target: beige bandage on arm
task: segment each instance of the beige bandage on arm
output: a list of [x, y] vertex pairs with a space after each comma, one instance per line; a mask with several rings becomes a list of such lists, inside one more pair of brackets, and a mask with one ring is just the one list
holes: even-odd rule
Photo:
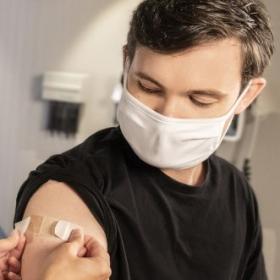
[[80, 226], [64, 220], [58, 220], [58, 219], [46, 216], [41, 216], [33, 215], [28, 217], [21, 221], [15, 224], [15, 228], [24, 234], [26, 233], [30, 233], [34, 236], [56, 236], [62, 240], [66, 241], [68, 240], [73, 229], [80, 229], [83, 234], [83, 228]]

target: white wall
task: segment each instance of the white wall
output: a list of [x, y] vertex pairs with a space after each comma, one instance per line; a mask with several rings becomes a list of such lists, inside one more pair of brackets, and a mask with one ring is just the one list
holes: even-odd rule
[[[77, 61], [92, 62], [91, 70], [93, 89], [98, 92], [98, 97], [92, 94], [88, 94], [88, 101], [81, 124], [81, 127], [79, 135], [82, 139], [93, 132], [112, 124], [113, 114], [113, 109], [111, 99], [112, 90], [115, 85], [120, 79], [123, 65], [122, 48], [126, 41], [130, 18], [133, 10], [141, 0], [128, 0], [117, 2], [110, 6], [103, 14], [99, 16], [98, 20], [91, 25], [89, 25], [74, 48], [65, 57], [65, 62]], [[91, 54], [90, 46], [95, 46], [95, 53]]]
[[[27, 0], [18, 1], [14, 0], [0, 0], [0, 133], [0, 224], [7, 232], [11, 227], [12, 217], [14, 212], [15, 198], [18, 189], [31, 170], [52, 154], [61, 152], [75, 145], [77, 139], [67, 139], [58, 136], [52, 137], [43, 129], [47, 107], [40, 99], [40, 77], [45, 70], [56, 70], [91, 73], [93, 69], [97, 69], [96, 58], [96, 48], [102, 48], [102, 43], [97, 46], [88, 44], [86, 53], [81, 53], [79, 57], [68, 57], [74, 60], [69, 62], [67, 57], [80, 41], [86, 30], [89, 38], [93, 36], [96, 28], [94, 24], [111, 3], [117, 4], [116, 0], [105, 0], [99, 1], [85, 0], [81, 1], [73, 0], [47, 1]], [[87, 88], [92, 103], [97, 107], [95, 97], [104, 93], [96, 86], [98, 78], [105, 74], [106, 68], [102, 68], [99, 72], [95, 71], [99, 76], [91, 76]], [[94, 120], [98, 119], [98, 113], [92, 116], [93, 124], [92, 129], [94, 129]], [[107, 56], [98, 50], [99, 55]]]

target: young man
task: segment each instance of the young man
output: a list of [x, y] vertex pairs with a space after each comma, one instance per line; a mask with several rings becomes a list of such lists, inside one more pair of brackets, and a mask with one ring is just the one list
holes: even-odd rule
[[[273, 38], [264, 6], [259, 0], [164, 0], [160, 1], [148, 0], [141, 3], [135, 11], [131, 23], [127, 44], [124, 48], [124, 91], [118, 110], [119, 127], [106, 129], [94, 134], [78, 146], [62, 154], [54, 155], [32, 172], [18, 194], [15, 222], [29, 215], [49, 216], [71, 221], [84, 227], [87, 232], [95, 237], [110, 255], [113, 280], [172, 279], [181, 280], [190, 279], [217, 280], [234, 279], [238, 280], [267, 279], [262, 251], [262, 232], [256, 196], [243, 175], [232, 165], [213, 154], [219, 146], [234, 115], [242, 112], [256, 99], [267, 83], [262, 75], [273, 53]], [[26, 246], [22, 266], [23, 279], [38, 279], [38, 270], [44, 261], [44, 257], [59, 241], [35, 237]]]

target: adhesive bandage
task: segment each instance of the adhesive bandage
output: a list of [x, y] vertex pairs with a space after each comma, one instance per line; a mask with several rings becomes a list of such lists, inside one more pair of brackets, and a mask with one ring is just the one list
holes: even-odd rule
[[62, 240], [66, 241], [68, 240], [73, 229], [79, 229], [83, 232], [83, 228], [80, 226], [64, 220], [58, 220], [54, 218], [45, 216], [39, 216], [33, 215], [29, 217], [28, 217], [21, 221], [15, 224], [15, 228], [21, 232], [23, 234], [29, 232], [33, 234], [42, 236], [46, 235], [50, 235], [55, 236], [61, 239]]

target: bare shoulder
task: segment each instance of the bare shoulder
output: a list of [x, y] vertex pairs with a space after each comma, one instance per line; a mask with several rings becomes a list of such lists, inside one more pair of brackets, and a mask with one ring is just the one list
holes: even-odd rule
[[31, 198], [25, 210], [24, 217], [32, 215], [50, 216], [59, 219], [63, 219], [79, 225], [83, 227], [86, 233], [91, 235], [95, 237], [107, 251], [107, 242], [105, 233], [103, 229], [86, 205], [76, 192], [66, 184], [62, 182], [58, 182], [53, 180], [50, 180], [41, 186], [38, 190]]
[[[49, 180], [38, 189], [29, 201], [24, 214], [24, 218], [31, 215], [47, 216], [59, 219], [63, 219], [79, 225], [83, 227], [86, 234], [93, 236], [107, 251], [108, 249], [106, 236], [104, 231], [81, 198], [65, 183]], [[63, 242], [54, 236], [40, 236], [31, 234], [31, 236], [27, 236], [27, 241], [22, 259], [22, 269], [21, 271], [23, 279], [36, 280], [40, 278], [39, 269], [44, 262], [45, 257], [59, 245]]]

